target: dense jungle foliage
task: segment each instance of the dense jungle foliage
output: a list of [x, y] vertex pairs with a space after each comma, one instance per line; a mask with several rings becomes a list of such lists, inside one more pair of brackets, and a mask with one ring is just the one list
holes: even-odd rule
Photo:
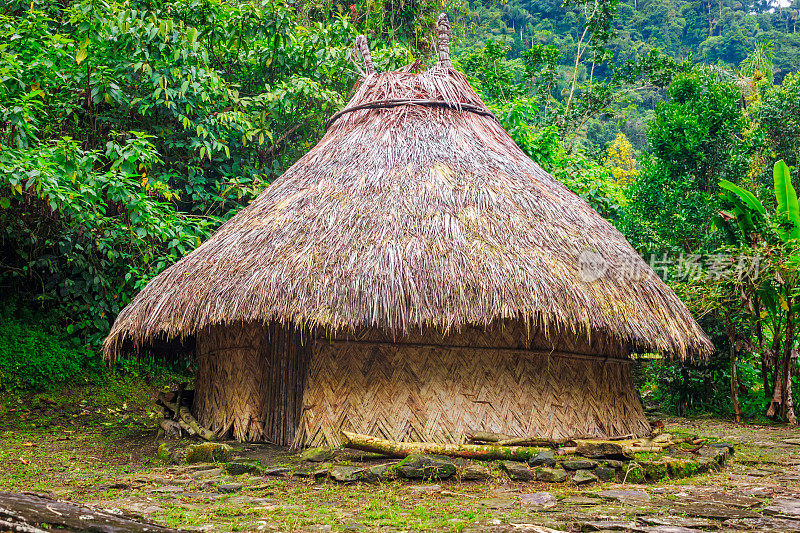
[[344, 2], [229, 0], [5, 0], [0, 15], [0, 389], [42, 388], [101, 366], [97, 349], [117, 313], [148, 280], [201, 243], [213, 230], [266, 187], [322, 136], [325, 119], [342, 107], [360, 72], [351, 47], [356, 34], [366, 33], [378, 69], [394, 68], [433, 56], [433, 22], [441, 9], [450, 12], [454, 30], [453, 58], [522, 149], [617, 226], [687, 304], [717, 345], [717, 354], [693, 365], [657, 360], [646, 369], [645, 398], [680, 412], [710, 410], [794, 421], [791, 385], [796, 384], [800, 214], [791, 176], [797, 174], [800, 137], [800, 37], [796, 32], [800, 4], [721, 0], [510, 0], [506, 1], [354, 0]]

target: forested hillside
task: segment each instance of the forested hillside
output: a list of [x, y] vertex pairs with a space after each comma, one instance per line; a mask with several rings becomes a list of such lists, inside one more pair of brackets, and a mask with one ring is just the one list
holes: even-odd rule
[[[617, 4], [611, 27], [617, 33], [609, 47], [617, 61], [633, 60], [655, 46], [673, 57], [684, 58], [691, 54], [695, 60], [710, 64], [719, 62], [737, 66], [759, 42], [770, 41], [775, 43], [778, 78], [800, 67], [800, 36], [796, 33], [800, 6], [799, 2], [749, 1], [622, 0]], [[517, 57], [536, 44], [555, 45], [567, 55], [572, 55], [572, 50], [580, 38], [579, 13], [557, 1], [510, 0], [506, 2], [472, 2], [466, 16], [466, 41], [502, 38], [510, 43], [512, 56]]]
[[671, 0], [600, 0], [443, 3], [424, 0], [362, 0], [344, 3], [226, 0], [29, 0], [3, 4], [0, 15], [0, 389], [50, 386], [100, 363], [98, 348], [116, 315], [151, 278], [200, 244], [212, 231], [250, 201], [323, 136], [325, 120], [343, 106], [360, 73], [351, 47], [357, 33], [367, 34], [377, 68], [385, 70], [432, 58], [434, 17], [445, 8], [453, 20], [453, 59], [523, 151], [614, 223], [681, 296], [712, 337], [719, 352], [701, 371], [672, 364], [654, 367], [650, 392], [675, 408], [731, 410], [731, 394], [741, 390], [744, 413], [792, 417], [790, 383], [796, 380], [796, 317], [800, 287], [800, 220], [790, 176], [796, 177], [800, 136], [800, 38], [795, 31], [799, 5]]
[[[511, 0], [507, 2], [472, 2], [463, 9], [463, 37], [458, 45], [467, 49], [494, 43], [507, 50], [507, 57], [520, 63], [515, 79], [525, 77], [523, 63], [534, 50], [548, 51], [550, 58], [557, 56], [558, 74], [553, 78], [551, 93], [558, 99], [565, 99], [571, 90], [572, 74], [577, 63], [577, 80], [579, 84], [612, 79], [626, 63], [639, 63], [655, 49], [672, 58], [721, 67], [728, 70], [735, 69], [756, 49], [772, 50], [772, 72], [764, 74], [779, 82], [789, 73], [797, 71], [800, 66], [800, 35], [796, 31], [797, 20], [800, 15], [800, 3], [765, 2], [656, 0], [603, 0], [596, 2], [576, 2]], [[637, 150], [647, 150], [645, 127], [661, 94], [640, 87], [621, 96], [603, 111], [610, 112], [598, 120], [591, 118], [582, 125], [581, 136], [585, 135], [584, 148], [599, 154], [622, 130]], [[602, 32], [584, 31], [593, 11], [597, 11], [596, 23], [602, 26]]]

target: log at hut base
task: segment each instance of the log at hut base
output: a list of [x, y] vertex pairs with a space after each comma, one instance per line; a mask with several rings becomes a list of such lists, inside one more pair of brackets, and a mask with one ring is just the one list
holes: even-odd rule
[[[558, 448], [559, 455], [575, 454], [596, 457], [605, 456], [618, 459], [629, 459], [635, 453], [659, 453], [674, 445], [691, 440], [685, 438], [663, 437], [655, 440], [645, 439], [615, 440], [554, 439], [520, 438], [500, 440], [490, 444], [444, 444], [428, 442], [398, 442], [342, 430], [342, 440], [345, 447], [368, 452], [378, 453], [389, 457], [402, 458], [415, 454], [431, 454], [482, 460], [503, 460], [526, 461], [544, 448]], [[542, 443], [538, 446], [521, 446], [516, 443], [535, 443]], [[555, 442], [563, 443], [554, 447]], [[490, 439], [492, 434], [485, 433]], [[478, 434], [473, 432], [473, 438]]]
[[508, 435], [484, 431], [473, 431], [466, 436], [469, 443], [493, 443], [514, 438], [514, 437]]
[[501, 446], [494, 444], [449, 444], [389, 441], [381, 438], [364, 435], [343, 431], [343, 446], [363, 451], [378, 453], [391, 457], [402, 458], [416, 454], [432, 454], [480, 460], [504, 460], [525, 461], [540, 452], [542, 448], [519, 446]]

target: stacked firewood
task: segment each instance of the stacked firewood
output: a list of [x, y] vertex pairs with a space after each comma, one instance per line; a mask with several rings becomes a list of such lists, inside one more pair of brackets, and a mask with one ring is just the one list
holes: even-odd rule
[[169, 392], [160, 392], [156, 401], [157, 406], [161, 409], [162, 418], [159, 422], [159, 426], [167, 436], [197, 436], [205, 440], [212, 441], [218, 439], [214, 433], [200, 425], [190, 411], [194, 396], [194, 390], [186, 390], [182, 384], [178, 390]]

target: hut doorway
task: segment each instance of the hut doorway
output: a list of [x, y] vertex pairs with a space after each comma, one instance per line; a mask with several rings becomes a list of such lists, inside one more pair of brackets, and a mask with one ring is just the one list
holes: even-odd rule
[[268, 325], [244, 324], [208, 327], [200, 332], [197, 339], [197, 368], [193, 411], [200, 423], [221, 436], [229, 435], [240, 441], [264, 441], [281, 445], [289, 445], [293, 443], [298, 426], [311, 342], [309, 338], [304, 339], [300, 331], [273, 323]]

